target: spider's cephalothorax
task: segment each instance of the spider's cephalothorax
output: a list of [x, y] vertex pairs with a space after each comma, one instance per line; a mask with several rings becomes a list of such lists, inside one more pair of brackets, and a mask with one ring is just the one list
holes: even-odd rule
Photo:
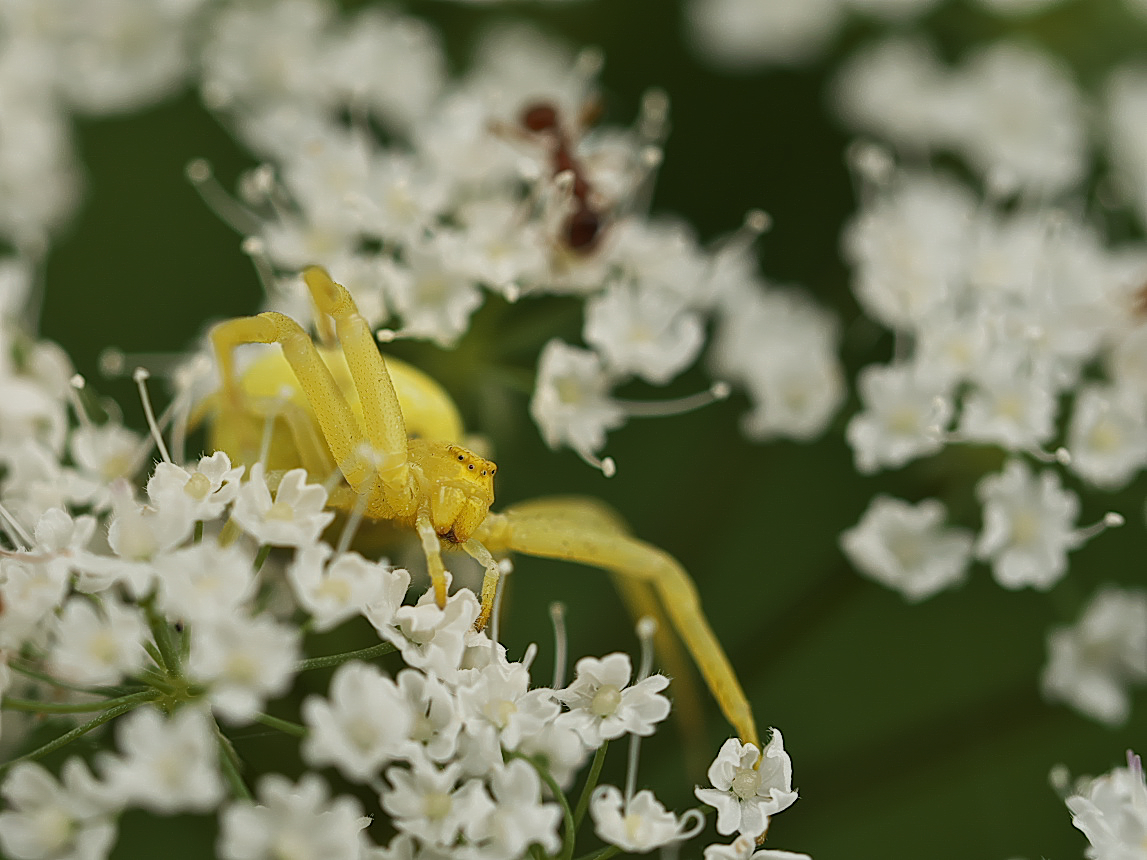
[[416, 463], [415, 476], [420, 485], [420, 494], [428, 500], [430, 520], [440, 538], [455, 544], [464, 544], [484, 521], [494, 500], [493, 483], [496, 465], [457, 445], [417, 439], [410, 442], [411, 460]]
[[[340, 477], [329, 504], [415, 532], [421, 544], [439, 607], [447, 602], [447, 577], [440, 553], [457, 546], [485, 566], [477, 628], [485, 626], [493, 606], [499, 570], [495, 556], [512, 552], [577, 561], [610, 571], [634, 614], [668, 620], [692, 656], [725, 715], [743, 740], [760, 746], [753, 714], [733, 669], [703, 613], [693, 581], [670, 555], [629, 535], [619, 517], [595, 499], [561, 497], [525, 502], [500, 513], [491, 512], [496, 465], [462, 446], [462, 425], [453, 402], [436, 382], [407, 364], [383, 360], [371, 331], [344, 287], [335, 283], [323, 269], [310, 266], [303, 274], [322, 322], [338, 345], [319, 348], [297, 322], [282, 314], [270, 312], [220, 323], [210, 333], [222, 376], [222, 389], [204, 404], [212, 412], [212, 442], [239, 462], [265, 461], [268, 471], [302, 467], [318, 481]], [[281, 347], [238, 375], [233, 350], [245, 343], [274, 343]], [[684, 664], [672, 665], [679, 649], [668, 624], [659, 626], [658, 643], [680, 685], [685, 682]], [[679, 712], [697, 706], [686, 688], [678, 699]]]

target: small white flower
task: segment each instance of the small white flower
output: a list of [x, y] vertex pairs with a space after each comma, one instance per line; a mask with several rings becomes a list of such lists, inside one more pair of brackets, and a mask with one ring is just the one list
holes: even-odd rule
[[510, 663], [501, 657], [480, 669], [470, 671], [456, 693], [468, 733], [475, 734], [488, 731], [496, 736], [498, 746], [515, 751], [524, 738], [533, 735], [560, 713], [560, 707], [553, 700], [551, 691], [547, 689], [529, 690], [529, 671], [523, 663]]
[[1001, 43], [983, 48], [968, 59], [953, 81], [956, 120], [951, 125], [955, 143], [970, 164], [985, 176], [999, 170], [1021, 185], [1050, 195], [1073, 186], [1083, 174], [1087, 149], [1087, 132], [1082, 99], [1066, 65], [1047, 54], [1027, 45]]
[[1046, 442], [1055, 431], [1056, 393], [1047, 373], [1022, 369], [1023, 361], [1001, 352], [980, 360], [975, 373], [976, 384], [965, 398], [959, 424], [959, 433], [970, 440], [995, 443], [1010, 451], [1031, 450]]
[[300, 650], [300, 634], [298, 629], [278, 622], [266, 614], [248, 618], [238, 613], [198, 623], [193, 629], [191, 647], [187, 665], [189, 676], [209, 687], [209, 698], [214, 708], [229, 721], [237, 723], [249, 722], [262, 708], [266, 698], [283, 694], [291, 684]]
[[148, 632], [138, 608], [125, 606], [113, 595], [107, 595], [98, 608], [88, 599], [74, 597], [67, 602], [59, 615], [56, 627], [56, 639], [49, 656], [49, 666], [56, 677], [79, 684], [95, 685], [119, 683], [124, 676], [142, 668], [146, 655], [143, 645]]
[[315, 629], [320, 632], [331, 629], [347, 619], [365, 611], [367, 606], [379, 601], [397, 579], [404, 594], [410, 578], [403, 571], [397, 573], [386, 563], [369, 561], [356, 552], [343, 552], [331, 561], [332, 550], [325, 542], [298, 549], [292, 563], [287, 569], [287, 577], [300, 604], [312, 617]]
[[655, 725], [666, 718], [671, 710], [669, 700], [659, 693], [668, 686], [669, 679], [661, 675], [653, 675], [630, 686], [632, 667], [628, 655], [616, 652], [601, 659], [586, 657], [577, 661], [575, 679], [567, 688], [554, 692], [553, 696], [571, 709], [565, 721], [578, 732], [586, 746], [592, 749], [600, 747], [604, 741], [616, 739], [628, 733], [644, 736], [653, 734]]
[[467, 589], [461, 589], [450, 596], [444, 609], [439, 609], [435, 602], [433, 589], [429, 589], [415, 606], [400, 606], [394, 617], [393, 624], [381, 629], [382, 636], [398, 647], [406, 663], [448, 681], [453, 681], [457, 674], [465, 648], [466, 636], [477, 618], [480, 608], [476, 597]]
[[19, 652], [27, 640], [33, 638], [42, 625], [63, 602], [68, 589], [68, 578], [65, 570], [57, 565], [32, 563], [18, 558], [0, 558], [0, 599], [3, 605], [3, 623], [0, 627], [0, 649]]
[[666, 810], [649, 789], [640, 791], [626, 804], [621, 791], [614, 786], [602, 785], [595, 789], [590, 805], [590, 815], [594, 822], [595, 832], [602, 840], [625, 851], [644, 854], [677, 841], [680, 833], [680, 826], [676, 816]]
[[1072, 822], [1087, 838], [1091, 846], [1085, 855], [1094, 860], [1140, 860], [1144, 855], [1144, 846], [1147, 842], [1147, 789], [1139, 756], [1128, 752], [1129, 767], [1117, 768], [1095, 779], [1081, 781], [1073, 795], [1066, 798], [1066, 804], [1072, 815]]
[[554, 338], [541, 351], [534, 393], [530, 403], [530, 413], [551, 449], [566, 445], [589, 459], [604, 446], [607, 431], [621, 427], [625, 420], [625, 415], [620, 405], [609, 396], [611, 382], [595, 353], [570, 346]]
[[90, 425], [82, 426], [73, 431], [70, 438], [70, 449], [75, 462], [82, 472], [103, 484], [107, 484], [118, 478], [131, 478], [139, 467], [143, 441], [139, 435], [113, 422], [100, 425]]
[[594, 347], [613, 371], [619, 375], [633, 374], [655, 384], [664, 385], [694, 361], [705, 339], [703, 324], [698, 313], [686, 308], [684, 301], [662, 288], [649, 285], [615, 284], [603, 294], [588, 301], [585, 310], [585, 341]]
[[296, 785], [279, 774], [269, 774], [260, 780], [258, 791], [259, 804], [236, 801], [222, 812], [218, 854], [225, 860], [324, 860], [361, 857], [367, 848], [363, 831], [370, 819], [364, 817], [358, 800], [347, 796], [330, 799], [328, 788], [316, 774], [305, 774]]
[[1087, 386], [1078, 392], [1071, 419], [1068, 447], [1071, 454], [1069, 465], [1074, 472], [1095, 486], [1107, 490], [1121, 490], [1147, 463], [1147, 428], [1140, 404], [1116, 387]]
[[0, 789], [8, 808], [0, 812], [0, 845], [5, 855], [22, 860], [104, 860], [110, 853], [116, 837], [115, 813], [119, 811], [116, 804], [96, 781], [81, 759], [72, 757], [63, 765], [60, 783], [42, 766], [31, 761], [14, 765]]
[[932, 380], [925, 378], [911, 365], [870, 365], [861, 371], [858, 384], [865, 409], [850, 420], [846, 432], [847, 439], [853, 450], [858, 471], [864, 474], [874, 473], [884, 468], [897, 468], [916, 458], [937, 452], [944, 446], [942, 435], [951, 418], [953, 407], [950, 399]]
[[420, 755], [440, 764], [450, 760], [456, 752], [462, 721], [457, 702], [449, 687], [437, 678], [414, 669], [403, 669], [396, 677], [397, 686], [405, 701], [403, 706], [411, 715], [408, 734], [409, 740], [421, 748]]
[[350, 780], [368, 783], [382, 766], [403, 753], [414, 717], [398, 687], [375, 667], [356, 661], [342, 665], [335, 673], [331, 682], [329, 700], [316, 696], [308, 697], [302, 707], [303, 718], [310, 730], [302, 745], [302, 755], [308, 763], [317, 766], [333, 764]]
[[977, 486], [977, 494], [984, 506], [984, 526], [976, 545], [977, 556], [985, 561], [991, 559], [994, 578], [1005, 588], [1016, 589], [1028, 586], [1046, 591], [1063, 576], [1067, 569], [1067, 552], [1079, 545], [1081, 539], [1073, 527], [1079, 508], [1078, 498], [1073, 492], [1063, 490], [1057, 473], [1047, 469], [1037, 478], [1023, 460], [1014, 459], [1009, 461], [1002, 473], [984, 477]]
[[686, 8], [687, 32], [694, 49], [705, 59], [720, 67], [735, 71], [751, 70], [771, 64], [796, 65], [810, 60], [822, 51], [843, 19], [843, 8], [838, 0], [805, 0], [795, 3], [790, 0], [692, 0]]
[[433, 764], [420, 758], [415, 758], [410, 769], [391, 767], [385, 775], [393, 788], [382, 793], [380, 800], [382, 807], [394, 817], [394, 824], [399, 830], [409, 833], [425, 843], [442, 847], [452, 846], [462, 833], [472, 840], [481, 832], [485, 818], [493, 811], [494, 805], [479, 779], [470, 779], [458, 787], [461, 765], [453, 763], [440, 770]]
[[239, 490], [241, 477], [245, 467], [241, 465], [233, 468], [227, 455], [221, 451], [201, 458], [194, 470], [189, 470], [169, 462], [159, 462], [147, 484], [148, 497], [157, 508], [173, 505], [188, 505], [192, 519], [205, 521], [219, 517], [226, 506], [233, 501]]
[[1096, 593], [1074, 626], [1056, 628], [1048, 636], [1048, 662], [1042, 673], [1041, 684], [1046, 699], [1066, 703], [1088, 716], [1110, 725], [1122, 725], [1129, 716], [1131, 703], [1128, 686], [1147, 682], [1147, 594], [1139, 590], [1128, 590], [1107, 586]]
[[250, 469], [248, 480], [239, 491], [233, 507], [234, 520], [261, 544], [276, 546], [304, 546], [315, 543], [323, 530], [334, 517], [334, 512], [324, 511], [328, 492], [320, 485], [307, 483], [307, 475], [304, 469], [294, 469], [283, 475], [273, 500], [267, 485], [262, 464], [258, 463]]
[[116, 735], [121, 756], [105, 755], [102, 760], [109, 794], [123, 804], [137, 806], [162, 814], [181, 812], [205, 812], [214, 808], [224, 796], [224, 786], [219, 773], [217, 740], [208, 713], [192, 707], [184, 707], [168, 719], [153, 707], [144, 707], [119, 721]]
[[742, 834], [729, 845], [713, 844], [705, 847], [703, 860], [813, 860], [808, 854], [770, 849], [757, 850], [757, 843], [754, 837]]
[[863, 573], [891, 588], [898, 590], [910, 601], [922, 600], [963, 580], [971, 558], [973, 538], [965, 529], [945, 528], [946, 509], [938, 499], [927, 499], [916, 505], [884, 495], [874, 498], [857, 525], [841, 534], [840, 542], [851, 562]]
[[405, 249], [409, 268], [394, 266], [388, 268], [387, 296], [403, 321], [403, 334], [415, 337], [430, 338], [443, 347], [452, 346], [468, 328], [471, 315], [482, 303], [483, 295], [473, 275], [463, 267], [460, 260], [461, 250], [458, 239], [451, 234], [439, 232], [425, 242]]
[[533, 766], [520, 759], [516, 759], [490, 773], [489, 780], [495, 806], [481, 822], [474, 835], [483, 856], [494, 858], [522, 857], [528, 845], [538, 844], [550, 855], [557, 855], [562, 843], [557, 830], [562, 818], [561, 808], [555, 803], [542, 803], [542, 782]]
[[797, 800], [797, 792], [791, 788], [792, 767], [790, 758], [784, 750], [781, 734], [775, 727], [762, 753], [752, 744], [743, 744], [736, 739], [726, 740], [708, 771], [708, 777], [714, 788], [695, 788], [695, 794], [699, 800], [717, 809], [717, 831], [724, 836], [737, 832], [754, 838], [767, 831], [770, 816], [786, 809]]
[[181, 548], [158, 559], [155, 565], [158, 583], [158, 605], [169, 619], [187, 621], [211, 621], [239, 610], [253, 595], [255, 576], [252, 556], [237, 543], [223, 548], [214, 539], [206, 539], [199, 543]]

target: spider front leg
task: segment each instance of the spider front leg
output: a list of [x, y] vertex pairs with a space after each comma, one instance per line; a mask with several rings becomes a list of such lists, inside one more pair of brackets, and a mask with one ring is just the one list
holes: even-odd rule
[[221, 410], [239, 412], [244, 410], [243, 393], [236, 375], [233, 355], [235, 347], [249, 343], [278, 343], [306, 398], [332, 457], [355, 493], [362, 491], [373, 478], [358, 452], [362, 442], [362, 432], [354, 415], [310, 338], [298, 323], [283, 314], [270, 312], [251, 317], [239, 318], [220, 323], [213, 328], [210, 336], [219, 364], [223, 384]]
[[599, 567], [621, 577], [649, 585], [655, 591], [664, 610], [691, 655], [720, 708], [742, 741], [761, 746], [752, 710], [732, 666], [703, 613], [694, 584], [682, 567], [668, 554], [625, 533], [618, 518], [596, 501], [571, 498], [527, 502], [499, 514], [491, 514], [474, 536], [494, 553], [513, 551], [542, 557], [566, 559]]

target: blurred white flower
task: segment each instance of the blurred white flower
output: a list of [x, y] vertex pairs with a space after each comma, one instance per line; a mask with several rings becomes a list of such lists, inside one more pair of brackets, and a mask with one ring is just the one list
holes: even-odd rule
[[116, 736], [121, 755], [104, 754], [100, 760], [107, 785], [107, 797], [116, 799], [122, 805], [137, 806], [162, 814], [181, 812], [205, 812], [211, 810], [224, 798], [224, 786], [218, 767], [219, 754], [213, 722], [208, 712], [188, 705], [168, 718], [152, 707], [144, 707], [125, 717], [117, 725]]
[[1106, 586], [1095, 594], [1074, 626], [1057, 627], [1048, 634], [1048, 662], [1042, 671], [1041, 684], [1045, 698], [1066, 703], [1087, 716], [1110, 725], [1123, 725], [1130, 713], [1131, 702], [1128, 687], [1147, 683], [1147, 592]]
[[976, 553], [981, 560], [991, 560], [994, 577], [1001, 586], [1013, 590], [1028, 586], [1041, 590], [1050, 589], [1067, 571], [1067, 552], [1079, 546], [1081, 539], [1074, 527], [1079, 508], [1078, 496], [1062, 488], [1058, 474], [1049, 468], [1036, 477], [1024, 461], [1012, 458], [1001, 473], [985, 476], [977, 485], [976, 492], [984, 506], [983, 517], [984, 525], [976, 543]]
[[938, 499], [926, 499], [916, 505], [880, 494], [873, 499], [858, 524], [842, 533], [839, 541], [852, 563], [863, 573], [889, 587], [900, 591], [909, 602], [922, 600], [963, 580], [972, 556], [973, 537], [966, 529], [945, 527], [946, 508]]
[[303, 759], [315, 766], [332, 764], [349, 780], [368, 783], [385, 764], [402, 755], [415, 717], [398, 687], [375, 667], [353, 660], [341, 666], [332, 677], [328, 698], [310, 696], [303, 702], [302, 713], [309, 732], [302, 745]]
[[63, 765], [59, 782], [42, 766], [33, 762], [17, 763], [7, 776], [0, 790], [9, 807], [0, 812], [0, 844], [5, 854], [17, 860], [103, 860], [108, 857], [115, 842], [117, 803], [94, 778], [83, 761], [73, 757]]
[[218, 855], [225, 860], [282, 860], [285, 856], [297, 860], [329, 860], [361, 857], [367, 848], [363, 830], [371, 820], [363, 816], [359, 800], [345, 796], [330, 799], [328, 788], [319, 776], [308, 772], [295, 785], [279, 774], [269, 774], [260, 780], [258, 788], [258, 804], [242, 801], [231, 804], [221, 813]]
[[601, 785], [594, 790], [589, 809], [596, 833], [602, 840], [627, 852], [644, 854], [677, 841], [680, 836], [680, 826], [676, 816], [666, 810], [649, 790], [638, 791], [627, 803], [619, 789], [609, 785]]

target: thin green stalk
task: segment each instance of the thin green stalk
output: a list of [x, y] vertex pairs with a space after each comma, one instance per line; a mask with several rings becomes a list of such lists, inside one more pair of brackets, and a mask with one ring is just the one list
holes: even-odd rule
[[196, 545], [202, 541], [204, 530], [204, 522], [200, 519], [195, 522], [193, 540]]
[[260, 713], [255, 715], [255, 721], [269, 727], [299, 738], [305, 737], [309, 731], [305, 726], [269, 715]]
[[254, 572], [259, 573], [269, 555], [272, 549], [271, 545], [267, 544], [263, 544], [260, 548], [254, 562]]
[[353, 659], [368, 660], [391, 653], [397, 650], [396, 646], [388, 642], [355, 651], [303, 660], [298, 663], [295, 668], [298, 672], [321, 668], [336, 666]]
[[173, 640], [171, 627], [167, 620], [154, 606], [154, 596], [143, 602], [143, 606], [153, 637], [161, 655], [164, 669], [170, 677], [177, 679], [182, 677], [182, 671], [179, 659], [179, 653]]
[[7, 710], [33, 712], [47, 714], [67, 714], [103, 711], [126, 704], [134, 704], [153, 700], [159, 697], [158, 691], [146, 690], [113, 699], [106, 699], [96, 702], [74, 703], [51, 703], [38, 700], [4, 698], [0, 703], [0, 709]]
[[159, 698], [161, 694], [155, 691], [145, 691], [145, 693], [137, 694], [134, 701], [124, 703], [105, 711], [90, 721], [79, 726], [50, 742], [31, 752], [0, 765], [0, 774], [4, 773], [17, 763], [38, 759], [59, 749], [100, 726], [132, 710], [145, 702]]
[[574, 827], [579, 829], [587, 811], [593, 791], [597, 784], [603, 765], [608, 744], [608, 740], [603, 742], [596, 752], [584, 786], [578, 801], [574, 815]]
[[125, 694], [124, 689], [119, 687], [91, 686], [84, 686], [70, 683], [56, 678], [46, 673], [31, 668], [13, 659], [9, 665], [11, 669], [30, 678], [46, 683], [61, 689], [99, 696], [121, 695]]
[[252, 796], [241, 774], [241, 763], [231, 742], [223, 733], [217, 723], [216, 732], [220, 754], [220, 762], [222, 771], [230, 786], [234, 796], [240, 799], [251, 800]]
[[564, 824], [563, 850], [560, 856], [563, 860], [572, 860], [576, 837], [576, 828], [573, 815], [566, 797], [562, 790], [547, 769], [531, 757], [512, 751], [506, 751], [506, 756], [511, 759], [519, 758], [530, 764], [549, 788], [562, 809]]
[[622, 850], [618, 846], [610, 845], [584, 855], [576, 860], [607, 860], [617, 855]]

